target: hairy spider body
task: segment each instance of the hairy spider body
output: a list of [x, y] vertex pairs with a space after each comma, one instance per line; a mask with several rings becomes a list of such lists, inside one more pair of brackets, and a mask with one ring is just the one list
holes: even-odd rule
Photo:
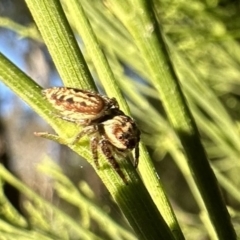
[[139, 152], [139, 146], [138, 146], [140, 139], [140, 132], [135, 123], [131, 118], [125, 115], [117, 115], [119, 116], [115, 116], [111, 119], [107, 120], [102, 123], [103, 127], [104, 133], [105, 138], [115, 147], [118, 152], [122, 153], [123, 156], [125, 156], [131, 151], [135, 148], [135, 158], [134, 165], [136, 168], [138, 164]]
[[137, 167], [138, 163], [139, 152], [139, 148], [140, 132], [136, 126], [135, 122], [129, 117], [125, 115], [117, 115], [109, 119], [97, 124], [87, 126], [80, 132], [75, 141], [77, 141], [81, 138], [86, 135], [91, 136], [90, 141], [90, 147], [93, 154], [93, 157], [96, 167], [99, 167], [98, 158], [98, 147], [99, 147], [109, 162], [126, 184], [127, 181], [118, 163], [115, 159], [114, 154], [126, 157], [128, 153], [135, 149], [135, 157], [134, 166]]
[[108, 161], [125, 183], [127, 184], [127, 180], [114, 156], [115, 154], [125, 158], [133, 149], [135, 150], [134, 165], [136, 167], [138, 166], [139, 150], [140, 132], [133, 119], [126, 115], [121, 111], [115, 98], [110, 98], [91, 91], [62, 87], [54, 87], [42, 91], [46, 98], [54, 107], [58, 111], [57, 116], [68, 121], [77, 123], [84, 126], [80, 133], [78, 133], [72, 144], [74, 144], [79, 141], [82, 137], [86, 135], [90, 137], [90, 146], [92, 153], [94, 162], [97, 168], [99, 168], [98, 155], [98, 149], [100, 148], [102, 152]]
[[50, 103], [51, 103], [58, 112], [59, 116], [60, 117], [68, 121], [73, 122], [79, 123], [82, 125], [88, 125], [93, 121], [97, 119], [101, 118], [109, 114], [110, 109], [118, 109], [119, 107], [117, 102], [115, 98], [109, 98], [105, 96], [91, 91], [72, 88], [62, 87], [54, 87], [47, 89], [43, 90], [42, 92]]

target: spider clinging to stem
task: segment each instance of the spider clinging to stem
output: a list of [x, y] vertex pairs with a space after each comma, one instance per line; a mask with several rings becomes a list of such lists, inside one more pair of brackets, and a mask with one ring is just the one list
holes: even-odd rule
[[72, 143], [73, 144], [77, 143], [82, 137], [86, 135], [90, 137], [90, 146], [92, 153], [94, 162], [97, 168], [99, 169], [98, 154], [99, 147], [106, 158], [113, 168], [127, 185], [127, 180], [120, 167], [114, 155], [125, 157], [134, 149], [134, 166], [138, 167], [139, 150], [140, 132], [136, 124], [133, 119], [123, 113], [119, 108], [119, 106], [115, 98], [109, 98], [103, 95], [91, 91], [64, 87], [54, 87], [42, 91], [46, 98], [53, 106], [57, 111], [56, 115], [64, 120], [76, 123], [84, 127], [77, 135]]

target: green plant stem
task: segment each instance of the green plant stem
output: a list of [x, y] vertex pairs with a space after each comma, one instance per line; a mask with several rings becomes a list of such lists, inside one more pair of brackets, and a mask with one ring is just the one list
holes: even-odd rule
[[[120, 91], [117, 83], [112, 72], [106, 58], [101, 49], [98, 43], [98, 41], [93, 31], [82, 7], [79, 1], [75, 0], [64, 1], [68, 10], [68, 14], [74, 23], [77, 30], [80, 34], [85, 44], [86, 50], [89, 54], [93, 62], [100, 79], [108, 95], [116, 98], [120, 104], [121, 108], [125, 113], [130, 114], [129, 109], [124, 98]], [[155, 169], [145, 147], [141, 142], [140, 147], [141, 151], [140, 158], [140, 166], [144, 162], [146, 166], [143, 168], [139, 168], [142, 176], [150, 194], [151, 194], [153, 200], [163, 216], [168, 225], [175, 234], [178, 235], [177, 233], [181, 231], [166, 195], [160, 182]], [[141, 172], [143, 169], [144, 173]]]
[[[18, 211], [12, 204], [9, 200], [5, 195], [4, 188], [4, 182], [1, 176], [0, 177], [0, 219], [4, 218], [6, 220], [4, 221], [10, 222], [16, 227], [24, 228], [28, 227], [28, 223], [26, 220]], [[1, 226], [0, 228], [1, 230]]]
[[141, 53], [154, 85], [158, 91], [169, 119], [178, 135], [188, 158], [188, 163], [196, 183], [202, 196], [206, 208], [217, 235], [221, 240], [232, 239], [236, 239], [236, 235], [230, 220], [230, 218], [220, 192], [216, 179], [210, 166], [203, 147], [200, 140], [198, 131], [194, 120], [187, 106], [186, 102], [179, 85], [177, 77], [170, 59], [160, 30], [156, 21], [154, 12], [150, 3], [144, 0], [132, 0], [127, 3], [118, 1], [110, 1], [110, 5], [115, 15], [119, 17], [132, 35]]
[[59, 0], [53, 0], [49, 1], [45, 0], [26, 0], [27, 5], [29, 8], [40, 32], [45, 43], [52, 57], [58, 71], [62, 79], [66, 86], [75, 87], [80, 87], [84, 89], [96, 89], [90, 73], [83, 56], [80, 50], [74, 35], [68, 23]]
[[[103, 231], [107, 233], [109, 237], [117, 234], [120, 240], [122, 236], [129, 240], [136, 240], [136, 238], [133, 234], [128, 231], [123, 227], [116, 223], [104, 210], [97, 206], [95, 202], [88, 198], [83, 194], [79, 190], [64, 174], [56, 164], [50, 159], [46, 158], [43, 163], [39, 167], [39, 169], [48, 175], [52, 177], [55, 181], [54, 185], [59, 197], [65, 200], [74, 206], [78, 207], [81, 211], [85, 211], [88, 216], [84, 217], [90, 220], [89, 218], [93, 219], [97, 224], [107, 226]], [[81, 214], [81, 217], [84, 218], [83, 214]], [[71, 197], [69, 197], [69, 193], [71, 193]]]
[[69, 15], [74, 23], [77, 31], [80, 35], [84, 42], [85, 47], [93, 63], [99, 78], [108, 96], [117, 98], [119, 102], [121, 108], [124, 112], [129, 113], [129, 108], [115, 80], [114, 75], [102, 50], [88, 20], [80, 2], [81, 1], [75, 0], [69, 0], [64, 2], [68, 10]]
[[38, 41], [42, 38], [39, 35], [39, 33], [36, 28], [34, 24], [30, 26], [27, 26], [27, 27], [15, 22], [12, 20], [6, 17], [0, 17], [0, 26], [4, 28], [10, 29], [15, 32], [22, 37], [30, 37], [36, 40], [37, 41]]
[[[106, 169], [106, 171], [98, 171], [94, 165], [94, 167], [117, 203], [132, 227], [135, 231], [139, 238], [144, 240], [150, 239], [154, 239], [174, 240], [173, 236], [170, 231], [170, 230], [162, 217], [159, 213], [156, 207], [142, 182], [139, 178], [136, 177], [134, 169], [132, 165], [128, 165], [122, 168], [123, 173], [128, 177], [129, 181], [129, 185], [123, 184], [119, 179], [115, 177], [116, 174], [112, 168]], [[51, 140], [58, 142], [64, 143], [64, 140], [55, 135], [47, 134], [43, 134], [42, 136]], [[68, 145], [71, 149], [80, 155], [82, 154], [82, 150], [78, 146], [74, 145]], [[101, 155], [99, 161], [102, 162], [103, 158]]]
[[[2, 74], [0, 74], [4, 82], [20, 96], [42, 116], [50, 123], [61, 137], [45, 134], [50, 139], [64, 143], [80, 155], [86, 157], [93, 166], [99, 175], [122, 210], [131, 225], [140, 239], [165, 239], [173, 240], [173, 237], [168, 227], [156, 208], [133, 166], [125, 160], [120, 163], [123, 171], [129, 181], [129, 185], [124, 184], [122, 180], [118, 176], [113, 168], [109, 167], [105, 159], [99, 154], [100, 170], [96, 169], [93, 162], [89, 148], [79, 143], [75, 145], [68, 144], [68, 138], [73, 135], [73, 131], [78, 128], [71, 123], [67, 123], [59, 119], [54, 119], [51, 115], [52, 108], [49, 105], [43, 98], [40, 93], [40, 87], [35, 84], [31, 79], [27, 77], [18, 69], [2, 56], [3, 61], [1, 62], [1, 70], [4, 69]], [[67, 32], [66, 22], [60, 5], [58, 1], [54, 0], [50, 2], [45, 0], [27, 0], [28, 5], [44, 40], [46, 43], [51, 54], [53, 55], [54, 61], [65, 83], [69, 86], [77, 87], [79, 83], [78, 76], [82, 76], [81, 80], [84, 81], [81, 86], [87, 86], [86, 81], [91, 81], [90, 77], [82, 73], [82, 69], [75, 66], [83, 63], [76, 57], [72, 57], [73, 51], [65, 51], [76, 47], [70, 45], [75, 41], [66, 40], [65, 35], [71, 34], [67, 37], [73, 38], [71, 31]], [[94, 86], [90, 83], [88, 83], [89, 88]], [[62, 60], [65, 56], [68, 60]], [[65, 53], [61, 54], [61, 49]], [[16, 79], [19, 80], [16, 85]], [[62, 39], [62, 33], [64, 36]]]
[[10, 61], [6, 57], [0, 53], [0, 78], [5, 85], [7, 86], [16, 94], [23, 100], [32, 107], [35, 112], [36, 112], [48, 122], [54, 128], [57, 133], [61, 132], [64, 129], [69, 131], [69, 123], [66, 123], [58, 118], [52, 118], [51, 105], [43, 99], [41, 92], [40, 92], [42, 88], [23, 72]]
[[12, 175], [1, 165], [0, 166], [0, 176], [7, 182], [16, 188], [19, 192], [23, 193], [26, 197], [36, 203], [40, 203], [43, 204], [46, 208], [50, 209], [56, 214], [62, 217], [69, 226], [73, 227], [76, 232], [82, 237], [85, 239], [93, 240], [100, 240], [100, 238], [96, 236], [92, 233], [78, 225], [77, 223], [66, 214], [58, 209], [58, 208], [54, 206], [42, 198], [32, 190], [22, 183], [16, 178]]

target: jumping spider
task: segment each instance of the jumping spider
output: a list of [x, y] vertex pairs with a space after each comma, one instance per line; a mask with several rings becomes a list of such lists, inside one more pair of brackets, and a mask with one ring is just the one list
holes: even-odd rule
[[99, 147], [111, 165], [126, 184], [128, 183], [119, 165], [114, 156], [114, 154], [126, 157], [133, 149], [135, 150], [134, 165], [136, 167], [138, 166], [139, 150], [140, 132], [133, 119], [126, 115], [121, 111], [115, 98], [109, 98], [103, 95], [90, 91], [64, 87], [55, 87], [41, 91], [58, 112], [56, 115], [64, 120], [77, 123], [83, 127], [82, 131], [77, 135], [73, 142], [73, 144], [79, 141], [85, 135], [90, 136], [90, 146], [96, 167], [99, 168], [98, 157], [98, 149]]

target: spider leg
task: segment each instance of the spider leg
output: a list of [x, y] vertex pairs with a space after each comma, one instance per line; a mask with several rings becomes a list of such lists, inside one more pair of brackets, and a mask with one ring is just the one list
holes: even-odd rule
[[74, 139], [71, 144], [74, 144], [78, 142], [83, 136], [92, 134], [98, 131], [98, 126], [96, 125], [91, 125], [93, 126], [88, 126], [83, 128], [82, 131], [79, 132]]
[[134, 153], [135, 157], [134, 155], [134, 160], [133, 164], [136, 169], [138, 167], [139, 159], [139, 145], [138, 143], [135, 147], [135, 155]]
[[92, 153], [94, 162], [97, 168], [99, 168], [98, 155], [98, 144], [99, 140], [98, 137], [95, 136], [91, 138], [90, 142], [90, 146]]
[[124, 182], [127, 186], [128, 182], [118, 163], [114, 157], [110, 146], [111, 146], [110, 142], [108, 140], [104, 139], [102, 139], [99, 143], [100, 146], [103, 153], [113, 168]]
[[63, 115], [59, 113], [59, 114], [55, 112], [50, 113], [55, 117], [60, 118], [67, 121], [72, 122], [76, 122], [76, 119], [68, 117], [69, 116], [63, 116]]
[[88, 126], [91, 122], [91, 120], [87, 119], [80, 119], [80, 120], [67, 115], [62, 115], [60, 112], [59, 114], [55, 112], [52, 112], [52, 115], [58, 118], [60, 118], [64, 120], [69, 122], [78, 123], [79, 125]]

